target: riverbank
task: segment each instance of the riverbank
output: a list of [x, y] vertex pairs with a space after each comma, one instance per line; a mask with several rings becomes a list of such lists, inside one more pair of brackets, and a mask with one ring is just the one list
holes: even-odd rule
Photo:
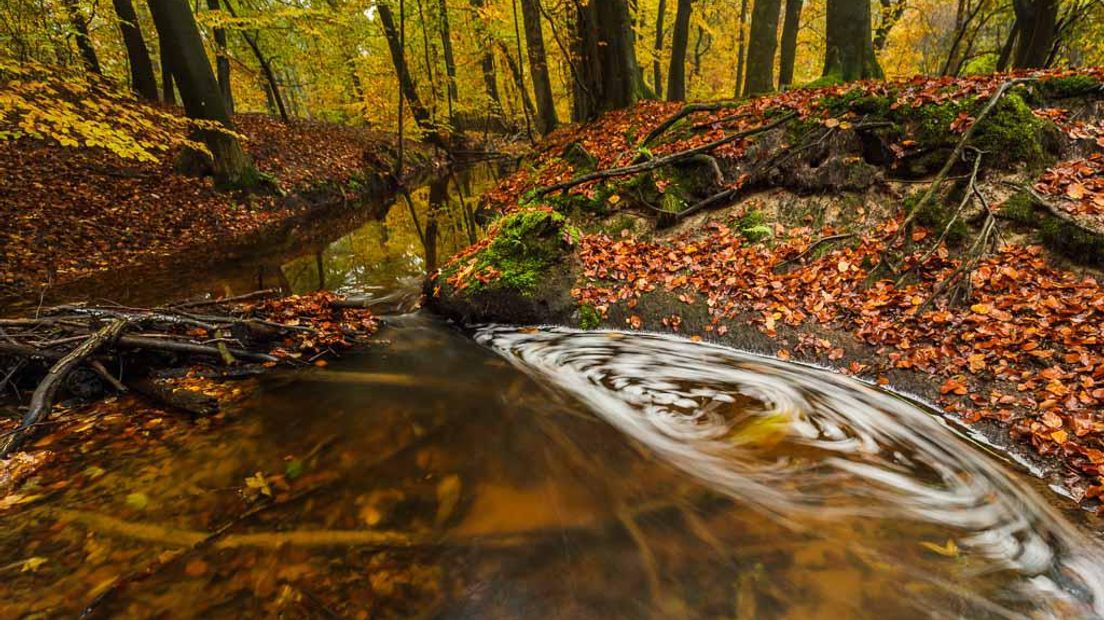
[[1104, 200], [1102, 189], [1101, 71], [1089, 70], [833, 86], [798, 90], [744, 102], [696, 105], [648, 103], [551, 136], [532, 163], [491, 193], [485, 207], [499, 217], [487, 240], [459, 253], [428, 286], [430, 306], [464, 323], [491, 321], [669, 332], [798, 361], [816, 363], [936, 403], [948, 416], [1035, 470], [1077, 500], [1093, 506], [1104, 489], [1104, 295], [1098, 270], [1104, 262]]
[[[11, 105], [0, 127], [0, 213], [0, 303], [49, 297], [52, 290], [116, 271], [181, 257], [186, 262], [233, 258], [242, 249], [337, 210], [382, 198], [397, 189], [392, 173], [397, 157], [396, 137], [381, 131], [304, 120], [282, 121], [259, 114], [239, 114], [234, 119], [245, 148], [272, 187], [260, 192], [220, 191], [209, 178], [184, 175], [175, 168], [176, 155], [186, 143], [188, 127], [179, 110], [148, 106], [95, 89], [42, 96], [40, 91], [6, 84], [4, 94], [28, 105]], [[445, 160], [426, 145], [408, 142], [405, 149], [406, 177], [423, 176], [442, 167]], [[41, 109], [57, 113], [47, 121], [27, 111]], [[62, 80], [48, 80], [43, 83], [61, 90]]]

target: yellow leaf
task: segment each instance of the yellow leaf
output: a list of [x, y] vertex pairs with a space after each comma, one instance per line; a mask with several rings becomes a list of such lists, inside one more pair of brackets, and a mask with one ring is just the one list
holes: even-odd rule
[[948, 539], [944, 546], [936, 543], [925, 541], [921, 541], [919, 544], [926, 549], [944, 557], [955, 558], [959, 556], [959, 549], [956, 543], [953, 539]]

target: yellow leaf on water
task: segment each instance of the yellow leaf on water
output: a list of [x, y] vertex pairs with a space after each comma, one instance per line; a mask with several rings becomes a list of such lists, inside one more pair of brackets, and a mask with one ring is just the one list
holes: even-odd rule
[[21, 572], [25, 572], [36, 573], [39, 567], [47, 561], [46, 558], [36, 556], [27, 559], [22, 562]]
[[959, 556], [959, 549], [956, 543], [953, 539], [948, 539], [944, 546], [939, 544], [927, 541], [921, 541], [919, 544], [926, 549], [944, 557], [955, 558]]

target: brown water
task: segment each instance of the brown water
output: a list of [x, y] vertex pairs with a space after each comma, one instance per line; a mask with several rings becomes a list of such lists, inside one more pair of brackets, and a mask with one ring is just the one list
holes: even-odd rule
[[[291, 498], [231, 527], [222, 538], [136, 582], [97, 609], [102, 617], [257, 618], [1032, 618], [1098, 617], [1104, 609], [1104, 554], [1096, 540], [1038, 494], [1021, 472], [989, 456], [917, 404], [838, 375], [667, 336], [490, 326], [463, 334], [431, 315], [409, 311], [429, 256], [402, 201], [380, 222], [370, 223], [314, 253], [278, 265], [289, 289], [303, 291], [323, 286], [374, 296], [388, 312], [379, 345], [347, 356], [324, 370], [274, 374], [257, 381], [217, 431], [202, 431], [91, 463], [74, 488], [6, 514], [0, 540], [0, 617], [74, 617], [111, 580], [188, 546], [250, 508], [240, 492], [257, 473], [293, 477]], [[424, 236], [427, 214], [437, 215], [441, 257], [464, 243], [470, 231], [460, 200], [439, 188], [415, 194], [415, 212]], [[44, 560], [35, 570], [22, 571], [31, 557]]]

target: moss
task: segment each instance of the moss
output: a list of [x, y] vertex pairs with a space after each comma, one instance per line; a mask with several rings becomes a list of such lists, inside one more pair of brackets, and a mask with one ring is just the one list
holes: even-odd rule
[[987, 157], [1000, 164], [1008, 164], [1023, 162], [1031, 166], [1038, 166], [1046, 162], [1047, 156], [1043, 149], [1041, 137], [1047, 122], [1035, 116], [1022, 97], [1016, 94], [1009, 94], [1000, 99], [992, 111], [977, 127], [972, 144], [985, 152]]
[[832, 72], [808, 83], [803, 86], [806, 88], [811, 88], [813, 89], [839, 85], [845, 83], [842, 74], [837, 72]]
[[737, 220], [736, 225], [742, 236], [750, 243], [756, 243], [772, 237], [773, 235], [773, 229], [766, 221], [764, 214], [758, 210], [751, 210]]
[[1026, 191], [1022, 191], [1007, 199], [1000, 209], [1002, 217], [1038, 230], [1040, 242], [1049, 249], [1074, 261], [1087, 264], [1104, 265], [1104, 237], [1092, 234], [1071, 224], [1038, 209], [1035, 199]]
[[[473, 277], [465, 292], [473, 294], [485, 290], [510, 289], [525, 294], [533, 292], [543, 280], [549, 268], [560, 260], [569, 247], [579, 236], [578, 231], [568, 225], [565, 216], [553, 211], [541, 210], [525, 210], [506, 216], [500, 220], [492, 242], [476, 256], [472, 274], [494, 274], [484, 283]], [[449, 273], [443, 273], [447, 278], [460, 267], [454, 266]]]
[[601, 323], [601, 315], [591, 304], [584, 304], [579, 306], [578, 310], [579, 318], [579, 325], [581, 329], [589, 330], [598, 328]]
[[1002, 216], [1012, 221], [1031, 226], [1036, 227], [1040, 224], [1040, 218], [1035, 209], [1034, 200], [1027, 191], [1021, 191], [1006, 200], [1001, 207], [1000, 212]]
[[632, 233], [636, 233], [638, 221], [635, 217], [622, 213], [614, 216], [607, 221], [597, 226], [596, 230], [600, 231], [612, 238], [618, 238], [624, 230]]
[[889, 118], [894, 99], [887, 96], [867, 95], [862, 88], [856, 88], [839, 95], [832, 95], [826, 96], [821, 100], [820, 105], [834, 115], [850, 112], [860, 115], [867, 115], [882, 118]]
[[1101, 91], [1104, 86], [1099, 79], [1093, 76], [1081, 74], [1069, 75], [1070, 76], [1045, 78], [1036, 83], [1036, 91], [1041, 98], [1048, 99], [1062, 99], [1082, 96]]

